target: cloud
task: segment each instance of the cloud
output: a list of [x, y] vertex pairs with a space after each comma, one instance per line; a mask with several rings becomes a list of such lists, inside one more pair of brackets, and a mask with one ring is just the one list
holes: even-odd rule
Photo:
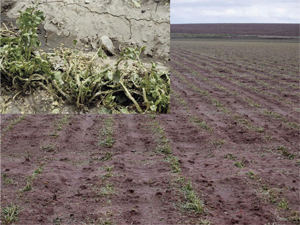
[[254, 0], [250, 1], [230, 0], [171, 0], [171, 24], [182, 23], [300, 23], [299, 10], [300, 12], [300, 2], [297, 0]]

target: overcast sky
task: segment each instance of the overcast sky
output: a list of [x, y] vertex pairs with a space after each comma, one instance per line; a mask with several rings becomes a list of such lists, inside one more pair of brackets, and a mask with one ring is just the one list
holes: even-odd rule
[[300, 23], [300, 18], [299, 14], [300, 10], [300, 0], [171, 0], [171, 24], [184, 23]]

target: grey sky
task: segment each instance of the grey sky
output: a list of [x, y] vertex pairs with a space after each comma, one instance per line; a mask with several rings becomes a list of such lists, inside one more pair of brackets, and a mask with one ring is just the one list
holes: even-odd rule
[[184, 23], [300, 23], [300, 0], [225, 0], [171, 0], [171, 24]]

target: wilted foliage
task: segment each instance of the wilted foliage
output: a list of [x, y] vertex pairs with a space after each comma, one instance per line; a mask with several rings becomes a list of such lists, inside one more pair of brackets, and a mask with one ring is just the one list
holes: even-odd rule
[[40, 24], [45, 18], [42, 12], [35, 9], [37, 8], [28, 8], [23, 12], [19, 11], [20, 15], [17, 21], [17, 25], [20, 30], [16, 33], [6, 27], [3, 29], [1, 43], [0, 60], [2, 85], [18, 94], [22, 93], [24, 94], [38, 88], [43, 88], [56, 97], [61, 98], [76, 105], [79, 110], [87, 111], [91, 104], [97, 103], [103, 106], [102, 111], [106, 113], [168, 113], [170, 109], [170, 76], [168, 71], [158, 71], [154, 62], [151, 67], [143, 65], [139, 57], [146, 47], [138, 48], [129, 47], [122, 50], [119, 58], [114, 66], [107, 66], [101, 67], [95, 62], [98, 57], [105, 58], [106, 56], [101, 47], [93, 57], [85, 56], [75, 49], [78, 41], [74, 40], [74, 49], [60, 48], [51, 53], [45, 53], [41, 51], [33, 51], [38, 49], [41, 44], [38, 38], [37, 29]]

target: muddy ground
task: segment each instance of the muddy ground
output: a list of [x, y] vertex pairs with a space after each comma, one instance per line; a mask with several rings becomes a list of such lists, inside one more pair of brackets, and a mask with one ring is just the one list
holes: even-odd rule
[[[172, 41], [172, 88], [171, 115], [64, 115], [28, 115], [24, 117], [20, 115], [2, 115], [1, 125], [2, 175], [2, 186], [1, 193], [2, 207], [7, 207], [11, 203], [21, 207], [17, 224], [216, 224], [288, 225], [300, 223], [299, 212], [299, 129], [295, 124], [299, 124], [299, 112], [298, 101], [295, 95], [299, 87], [293, 86], [298, 78], [295, 52], [300, 50], [294, 48], [297, 44], [288, 45], [270, 44], [215, 42], [198, 42], [188, 40]], [[250, 50], [255, 50], [256, 54], [260, 49], [265, 55], [255, 56], [256, 61], [248, 59]], [[267, 54], [278, 55], [276, 67], [268, 60]], [[273, 92], [272, 96], [248, 88], [254, 85], [259, 90]], [[168, 160], [170, 156], [178, 159], [179, 169]], [[33, 176], [30, 190], [26, 191], [27, 178]], [[261, 114], [264, 110], [275, 112], [273, 116]], [[290, 94], [278, 90], [277, 87], [288, 88]], [[194, 190], [195, 198], [187, 195], [187, 190]], [[223, 52], [222, 56], [217, 56], [214, 47]], [[274, 88], [266, 88], [265, 82], [270, 82]], [[276, 97], [276, 93], [283, 96], [282, 100]], [[283, 79], [269, 79], [278, 77], [280, 73]], [[278, 115], [284, 116], [287, 120], [281, 120]], [[197, 204], [198, 208], [192, 207], [192, 203]], [[285, 73], [281, 68], [289, 68]], [[185, 186], [190, 179], [190, 187]], [[198, 71], [203, 77], [199, 76], [194, 71]], [[244, 82], [247, 86], [238, 86]], [[286, 57], [279, 57], [284, 53]]]

